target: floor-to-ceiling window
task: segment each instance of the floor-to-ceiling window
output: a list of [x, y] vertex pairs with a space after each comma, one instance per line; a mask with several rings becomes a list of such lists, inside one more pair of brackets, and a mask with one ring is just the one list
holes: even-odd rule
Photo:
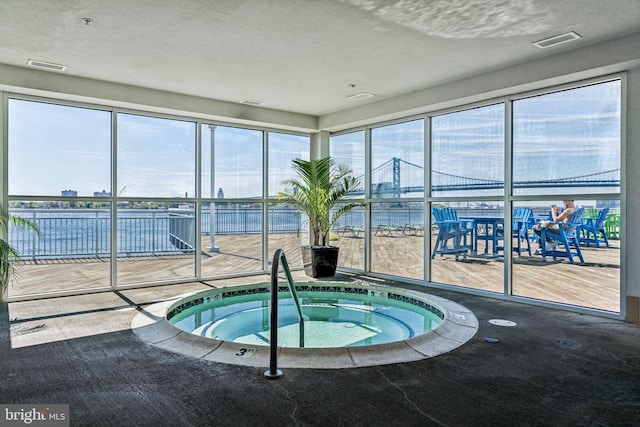
[[330, 153], [337, 162], [348, 165], [356, 178], [361, 179], [361, 187], [351, 196], [355, 199], [363, 198], [364, 207], [355, 209], [340, 219], [334, 227], [334, 232], [340, 251], [339, 266], [346, 269], [371, 271], [379, 274], [397, 276], [420, 280], [424, 279], [424, 244], [425, 228], [424, 205], [424, 120], [420, 118], [333, 135], [330, 139]]
[[306, 160], [310, 160], [310, 140], [308, 136], [270, 132], [268, 132], [268, 194], [270, 201], [268, 208], [269, 231], [268, 238], [268, 259], [271, 260], [275, 251], [279, 248], [284, 249], [290, 268], [299, 268], [303, 267], [300, 246], [308, 243], [308, 228], [296, 209], [273, 201], [277, 194], [285, 189], [287, 179], [294, 178], [294, 172], [291, 167], [292, 161], [297, 158]]
[[[621, 176], [620, 171], [623, 80], [613, 79], [545, 92], [519, 95], [494, 102], [366, 128], [331, 136], [331, 153], [339, 162], [348, 164], [364, 184], [354, 197], [363, 199], [365, 206], [342, 219], [331, 238], [349, 251], [341, 251], [340, 267], [439, 283], [616, 312], [620, 310], [620, 276]], [[309, 137], [258, 129], [243, 129], [186, 118], [168, 118], [91, 106], [63, 105], [15, 97], [8, 101], [8, 200], [12, 213], [34, 219], [44, 233], [39, 237], [13, 229], [9, 237], [25, 258], [20, 281], [9, 288], [9, 296], [167, 281], [262, 271], [276, 247], [284, 247], [293, 267], [301, 266], [298, 248], [305, 240], [304, 218], [274, 199], [290, 176], [292, 158], [309, 158]], [[582, 259], [570, 263], [566, 258], [536, 255], [540, 237], [531, 227], [548, 216], [551, 204], [561, 206], [563, 200], [572, 200], [584, 212], [579, 233]], [[453, 209], [460, 226], [457, 235], [424, 209], [425, 204], [449, 215]], [[64, 280], [41, 280], [65, 269]], [[585, 230], [604, 218], [594, 237]], [[518, 216], [525, 210], [529, 211], [525, 225]], [[151, 262], [161, 260], [162, 268], [154, 268]], [[425, 177], [430, 185], [425, 193]]]
[[371, 129], [371, 176], [370, 189], [371, 201], [369, 205], [371, 218], [371, 270], [378, 273], [401, 276], [416, 279], [423, 279], [424, 275], [424, 182], [424, 119], [419, 119], [378, 127]]
[[[429, 237], [429, 281], [482, 291], [536, 299], [614, 312], [620, 311], [620, 226], [625, 223], [620, 211], [621, 189], [620, 176], [622, 80], [616, 78], [539, 93], [520, 95], [481, 105], [430, 114], [425, 130], [420, 119], [385, 125], [371, 125], [362, 130], [331, 135], [331, 154], [348, 163], [363, 156], [368, 170], [361, 175], [366, 181], [366, 203], [370, 224], [359, 217], [350, 218], [337, 228], [341, 247], [348, 247], [357, 256], [343, 258], [341, 267], [413, 279], [422, 279], [423, 246], [416, 243], [421, 233]], [[551, 206], [563, 207], [563, 200], [572, 200], [583, 215], [576, 230], [579, 251], [567, 240], [568, 251], [583, 256], [561, 256], [565, 245], [559, 244], [561, 250], [550, 254], [539, 254], [539, 237], [533, 226], [548, 219]], [[422, 177], [415, 178], [424, 170], [423, 137], [428, 154], [430, 192], [423, 198]], [[425, 215], [423, 200], [433, 209]], [[562, 229], [570, 233], [570, 225], [561, 225]]]
[[[365, 208], [358, 207], [343, 215], [334, 226], [334, 230], [332, 234], [336, 240], [335, 244], [340, 248], [338, 264], [340, 268], [359, 270], [365, 270]], [[359, 130], [342, 134], [332, 135], [330, 141], [330, 154], [337, 164], [347, 165], [352, 172], [352, 175], [360, 181], [360, 185], [352, 196], [356, 199], [364, 199], [365, 179], [365, 131]]]
[[[431, 281], [497, 292], [503, 292], [503, 269], [501, 245], [498, 239], [504, 220], [504, 121], [505, 110], [503, 102], [439, 115], [431, 118], [431, 186], [432, 208], [431, 233], [432, 262]], [[438, 221], [436, 217], [442, 209], [446, 209], [460, 220], [459, 225]]]
[[195, 217], [196, 177], [195, 170], [196, 148], [196, 123], [188, 121], [119, 113], [117, 117], [117, 187], [118, 191], [117, 224], [117, 284], [127, 284], [195, 278], [194, 255], [199, 250], [195, 237]]
[[202, 203], [201, 226], [202, 246], [200, 255], [202, 276], [207, 277], [219, 275], [223, 272], [232, 273], [254, 272], [263, 270], [263, 226], [264, 210], [263, 195], [264, 131], [208, 124], [202, 124], [201, 187]]
[[[621, 80], [616, 80], [531, 96], [513, 101], [513, 190], [515, 207], [528, 207], [532, 209], [536, 219], [548, 219], [552, 205], [563, 206], [562, 200], [574, 200], [575, 205], [584, 209], [580, 234], [580, 252], [572, 247], [571, 253], [579, 252], [583, 259], [572, 255], [575, 264], [568, 263], [569, 256], [542, 261], [540, 256], [514, 258], [512, 294], [516, 295], [616, 312], [620, 310], [620, 227]], [[605, 221], [600, 226], [595, 237], [588, 227], [597, 223], [599, 214]], [[536, 249], [540, 246], [538, 235], [534, 233], [530, 236]]]
[[[101, 197], [111, 192], [111, 112], [98, 109], [73, 107], [21, 99], [8, 99], [8, 192], [12, 197], [8, 203], [10, 214], [27, 218], [36, 224], [41, 232], [39, 237], [30, 231], [10, 228], [9, 241], [22, 257], [23, 265], [19, 267], [19, 280], [12, 282], [7, 290], [10, 297], [41, 293], [110, 287], [111, 220], [111, 200]], [[56, 275], [55, 271], [64, 271], [65, 275]]]
[[268, 266], [267, 259], [276, 247], [286, 247], [292, 268], [300, 267], [301, 219], [295, 210], [277, 204], [273, 198], [291, 175], [290, 163], [293, 158], [309, 158], [309, 136], [209, 123], [193, 119], [81, 105], [69, 105], [19, 97], [8, 97], [8, 203], [11, 213], [33, 220], [40, 227], [41, 235], [10, 227], [9, 240], [22, 256], [19, 279], [9, 287], [9, 298], [57, 292], [74, 292], [86, 289], [121, 287], [263, 272]]

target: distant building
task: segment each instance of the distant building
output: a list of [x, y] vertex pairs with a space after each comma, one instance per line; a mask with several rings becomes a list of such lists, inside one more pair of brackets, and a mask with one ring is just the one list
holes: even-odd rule
[[62, 190], [61, 192], [61, 196], [66, 197], [77, 197], [77, 191], [73, 190]]
[[620, 208], [620, 201], [618, 200], [600, 200], [596, 201], [596, 208], [600, 209], [603, 208], [608, 208], [613, 209]]
[[107, 192], [104, 190], [101, 192], [94, 192], [93, 195], [95, 197], [111, 197], [111, 192]]

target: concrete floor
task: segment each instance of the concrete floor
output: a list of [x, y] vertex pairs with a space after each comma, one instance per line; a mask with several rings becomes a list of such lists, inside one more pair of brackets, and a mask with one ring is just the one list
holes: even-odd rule
[[[424, 291], [456, 301], [475, 312], [480, 324], [478, 333], [469, 342], [451, 352], [422, 361], [348, 369], [283, 369], [285, 376], [274, 381], [262, 377], [267, 367], [228, 365], [169, 352], [143, 342], [131, 331], [131, 321], [141, 308], [176, 295], [221, 284], [212, 282], [156, 287], [0, 305], [0, 404], [69, 403], [72, 426], [517, 426], [640, 426], [640, 326], [609, 319], [433, 289]], [[492, 318], [517, 322], [515, 327], [498, 326], [489, 322]], [[485, 341], [488, 337], [500, 339], [496, 345]], [[269, 281], [264, 278], [250, 278], [251, 282]]]

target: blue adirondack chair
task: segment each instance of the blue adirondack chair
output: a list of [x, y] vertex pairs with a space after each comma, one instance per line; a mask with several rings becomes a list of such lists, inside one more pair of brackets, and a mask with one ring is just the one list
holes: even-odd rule
[[[583, 223], [581, 229], [581, 235], [580, 242], [588, 247], [591, 243], [594, 243], [596, 247], [600, 248], [600, 242], [605, 243], [607, 247], [610, 247], [605, 228], [609, 208], [604, 208], [599, 210], [598, 214], [596, 218], [583, 218]], [[598, 238], [600, 234], [603, 238]]]
[[[577, 256], [582, 263], [584, 260], [580, 247], [580, 229], [582, 225], [582, 218], [584, 214], [584, 208], [576, 208], [567, 222], [550, 222], [550, 224], [559, 224], [559, 233], [554, 233], [549, 231], [545, 228], [541, 228], [541, 234], [540, 238], [541, 246], [541, 255], [546, 261], [546, 256], [551, 256], [555, 261], [557, 257], [567, 257], [571, 264], [575, 264], [574, 259]], [[556, 242], [556, 248], [552, 249], [547, 249], [547, 239]]]
[[457, 261], [461, 255], [465, 258], [470, 250], [467, 240], [468, 235], [471, 244], [471, 236], [473, 229], [469, 221], [458, 219], [456, 210], [449, 208], [431, 208], [435, 223], [438, 227], [438, 233], [432, 255], [432, 260], [438, 253], [442, 256], [446, 254], [454, 254]]
[[[532, 224], [533, 213], [531, 209], [526, 207], [517, 207], [519, 208], [514, 208], [512, 218], [513, 218], [512, 227], [512, 237], [517, 240], [517, 245], [511, 249], [520, 256], [522, 252], [522, 242], [526, 242], [529, 256], [532, 255], [530, 237], [528, 232]], [[499, 228], [498, 233], [503, 241], [504, 228]], [[498, 249], [503, 250], [503, 245]]]

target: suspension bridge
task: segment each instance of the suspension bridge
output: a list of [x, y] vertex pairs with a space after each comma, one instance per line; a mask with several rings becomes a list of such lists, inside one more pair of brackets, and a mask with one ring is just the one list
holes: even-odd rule
[[[400, 158], [394, 157], [372, 170], [372, 193], [379, 197], [398, 197], [402, 194], [424, 192], [424, 167], [411, 163]], [[620, 168], [595, 173], [561, 178], [550, 180], [538, 180], [514, 181], [513, 188], [590, 187], [620, 187]], [[493, 180], [455, 175], [433, 170], [432, 179], [432, 188], [434, 192], [449, 191], [460, 191], [498, 189], [504, 188], [504, 182], [499, 180]], [[363, 182], [363, 175], [358, 178]], [[362, 190], [356, 193], [363, 194]]]

